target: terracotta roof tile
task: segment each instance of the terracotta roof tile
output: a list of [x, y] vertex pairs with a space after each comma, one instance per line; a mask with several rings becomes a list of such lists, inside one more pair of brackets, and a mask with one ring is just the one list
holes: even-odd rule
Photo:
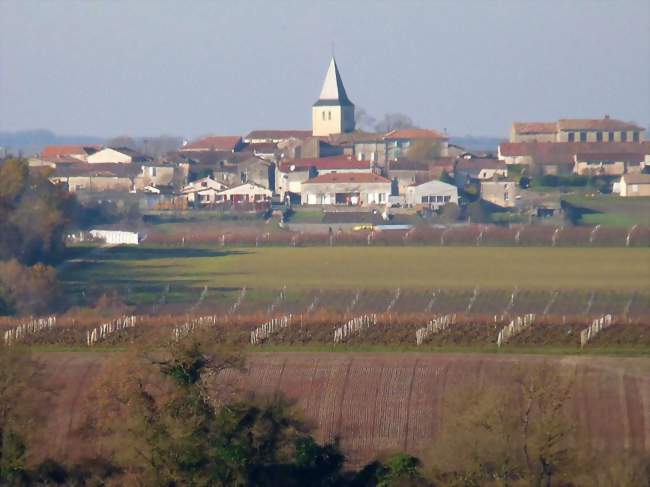
[[234, 151], [242, 140], [240, 136], [210, 136], [193, 141], [181, 148], [180, 151], [193, 150]]
[[102, 147], [101, 145], [48, 145], [43, 148], [41, 154], [42, 158], [48, 158], [66, 155], [81, 155], [94, 153]]
[[606, 117], [602, 119], [562, 119], [557, 122], [558, 130], [601, 130], [605, 131], [614, 130], [642, 130], [642, 128], [632, 123]]
[[341, 183], [384, 183], [391, 184], [390, 180], [373, 173], [331, 173], [322, 175], [304, 182], [301, 184], [318, 184]]

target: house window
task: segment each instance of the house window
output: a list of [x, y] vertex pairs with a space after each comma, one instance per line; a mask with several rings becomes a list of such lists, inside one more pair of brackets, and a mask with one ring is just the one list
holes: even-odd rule
[[451, 198], [451, 196], [447, 195], [445, 196], [444, 197], [444, 202], [446, 203], [450, 202]]
[[328, 120], [331, 120], [331, 111], [328, 111]]
[[587, 133], [585, 132], [580, 132], [580, 142], [586, 142], [587, 140]]
[[568, 135], [568, 142], [574, 142], [575, 140], [575, 134], [573, 132], [569, 132]]
[[610, 142], [614, 142], [614, 132], [612, 131], [609, 132], [609, 137], [608, 141]]
[[602, 142], [603, 140], [603, 133], [601, 132], [597, 132], [596, 134], [596, 138], [597, 142]]
[[627, 140], [627, 132], [623, 131], [620, 134], [620, 138], [622, 142], [626, 142]]
[[436, 196], [436, 202], [441, 203], [444, 201], [444, 200], [443, 196]]
[[634, 133], [633, 131], [633, 142], [638, 143], [640, 140], [639, 132], [635, 131]]
[[322, 118], [324, 122], [326, 119], [326, 114], [324, 110], [322, 113]]
[[509, 193], [506, 191], [504, 194], [504, 201], [507, 201], [505, 202], [509, 201]]

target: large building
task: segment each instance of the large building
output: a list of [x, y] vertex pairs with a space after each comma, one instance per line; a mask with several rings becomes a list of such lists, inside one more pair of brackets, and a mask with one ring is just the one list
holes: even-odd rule
[[322, 88], [319, 98], [312, 107], [312, 132], [313, 136], [326, 136], [354, 131], [355, 126], [354, 109], [354, 105], [349, 99], [346, 93], [335, 59], [332, 57]]
[[515, 122], [511, 129], [510, 142], [580, 142], [584, 143], [591, 142], [641, 142], [644, 138], [644, 129], [633, 123], [612, 119], [607, 115], [601, 119], [561, 119], [556, 122]]

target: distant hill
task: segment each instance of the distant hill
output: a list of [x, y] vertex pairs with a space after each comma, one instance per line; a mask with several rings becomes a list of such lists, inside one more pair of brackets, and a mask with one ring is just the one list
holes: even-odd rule
[[130, 147], [154, 156], [158, 156], [166, 152], [178, 149], [182, 143], [182, 137], [164, 135], [153, 137], [134, 137], [122, 136], [111, 138], [96, 136], [70, 135], [58, 135], [48, 130], [38, 129], [33, 130], [14, 132], [0, 132], [0, 157], [8, 154], [30, 156], [40, 153], [43, 147], [50, 145], [81, 144], [109, 144]]
[[100, 144], [104, 143], [106, 139], [101, 137], [93, 136], [58, 135], [48, 130], [39, 129], [35, 130], [12, 132], [0, 132], [0, 155], [9, 154], [30, 156], [39, 153], [44, 146], [54, 144]]
[[457, 145], [469, 150], [479, 150], [492, 151], [496, 152], [498, 145], [506, 139], [502, 137], [484, 136], [475, 136], [467, 135], [465, 136], [450, 136], [449, 143]]
[[[98, 136], [76, 135], [59, 135], [49, 130], [41, 129], [13, 132], [0, 132], [0, 156], [7, 154], [30, 156], [40, 153], [44, 146], [55, 144], [106, 144], [111, 138]], [[470, 150], [489, 150], [496, 151], [498, 145], [503, 139], [498, 137], [466, 135], [468, 136], [450, 136], [450, 143], [455, 144]], [[156, 153], [179, 148], [183, 138], [174, 136], [147, 137], [147, 152]], [[134, 148], [145, 150], [145, 138], [139, 137], [133, 137]]]

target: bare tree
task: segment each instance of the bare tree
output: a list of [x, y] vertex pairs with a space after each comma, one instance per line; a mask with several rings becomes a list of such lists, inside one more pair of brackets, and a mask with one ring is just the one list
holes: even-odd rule
[[383, 119], [379, 120], [375, 125], [374, 129], [378, 132], [388, 132], [392, 130], [406, 129], [411, 128], [418, 128], [414, 123], [410, 117], [404, 114], [396, 113], [389, 113], [384, 115]]

